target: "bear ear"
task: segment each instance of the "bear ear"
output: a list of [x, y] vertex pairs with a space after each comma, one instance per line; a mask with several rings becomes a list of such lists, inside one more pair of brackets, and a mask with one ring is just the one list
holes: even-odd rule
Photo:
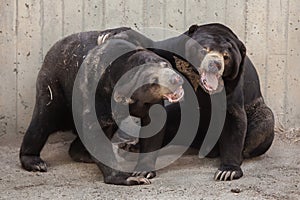
[[131, 104], [134, 103], [134, 100], [128, 97], [127, 97], [120, 92], [119, 91], [115, 91], [114, 96], [113, 94], [114, 99], [117, 103], [121, 103], [125, 105]]
[[233, 67], [233, 69], [231, 75], [226, 79], [231, 80], [233, 80], [237, 78], [238, 77], [240, 77], [240, 75], [239, 75], [242, 70], [241, 68], [243, 67], [244, 63], [244, 59], [246, 55], [246, 48], [243, 42], [239, 40], [238, 39], [237, 44], [241, 57], [241, 60], [237, 59]]
[[240, 41], [239, 49], [242, 57], [243, 59], [246, 55], [246, 48], [243, 42]]
[[197, 30], [199, 26], [196, 24], [195, 24], [191, 26], [190, 27], [188, 31], [189, 34], [192, 34]]

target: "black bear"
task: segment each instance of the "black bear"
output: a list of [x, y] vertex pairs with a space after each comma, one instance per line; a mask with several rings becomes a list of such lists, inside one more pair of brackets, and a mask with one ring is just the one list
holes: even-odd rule
[[[113, 112], [113, 107], [116, 106], [129, 108], [129, 114], [141, 118], [142, 127], [150, 123], [149, 110], [153, 104], [163, 104], [164, 99], [174, 102], [180, 101], [184, 93], [182, 88], [183, 80], [173, 69], [168, 61], [148, 50], [141, 47], [151, 45], [152, 41], [138, 33], [127, 28], [120, 28], [99, 32], [85, 32], [71, 35], [59, 41], [50, 49], [45, 58], [37, 79], [36, 102], [31, 122], [25, 134], [20, 151], [20, 160], [23, 168], [29, 171], [48, 171], [45, 163], [40, 157], [40, 153], [50, 134], [60, 130], [73, 130], [76, 134], [78, 129], [92, 129], [95, 123], [100, 124], [107, 138], [111, 139], [118, 129], [117, 120], [121, 120], [127, 117], [124, 113]], [[78, 137], [72, 142], [69, 152], [71, 157], [76, 161], [90, 162], [95, 161], [103, 174], [105, 183], [126, 185], [143, 184], [151, 183], [148, 179], [155, 176], [154, 168], [156, 157], [155, 153], [146, 157], [141, 156], [135, 173], [123, 172], [112, 167], [117, 164], [110, 145], [102, 145], [100, 140], [97, 147], [105, 155], [110, 155], [109, 162], [104, 164], [97, 159], [86, 150], [80, 137]], [[159, 133], [152, 137], [140, 139], [141, 152], [151, 152], [159, 148], [162, 144], [164, 128]], [[74, 122], [76, 116], [87, 116], [91, 114], [93, 108], [95, 108], [96, 116], [96, 121], [82, 121], [78, 127]], [[94, 83], [96, 83], [94, 100], [96, 105], [87, 105], [85, 95], [90, 95], [89, 90]], [[111, 56], [119, 52], [123, 53], [110, 62]], [[78, 92], [82, 99], [74, 99], [74, 90]], [[118, 85], [118, 80], [125, 74], [125, 81]], [[135, 88], [137, 83], [141, 83], [140, 87]], [[83, 67], [86, 71], [80, 71]], [[77, 79], [79, 84], [75, 85]]]
[[[252, 63], [246, 54], [246, 49], [244, 45], [232, 31], [227, 27], [221, 24], [214, 23], [199, 26], [195, 25], [191, 26], [188, 31], [180, 36], [157, 42], [154, 47], [154, 51], [161, 56], [169, 60], [176, 69], [186, 76], [195, 89], [199, 104], [200, 120], [197, 136], [191, 146], [196, 148], [200, 148], [207, 133], [211, 119], [212, 114], [211, 101], [214, 98], [220, 98], [221, 91], [225, 89], [226, 95], [226, 109], [224, 126], [222, 125], [221, 133], [217, 143], [213, 148], [208, 148], [211, 152], [206, 156], [211, 157], [220, 156], [221, 164], [215, 175], [215, 180], [228, 180], [237, 179], [241, 177], [243, 173], [240, 167], [244, 158], [249, 158], [263, 154], [268, 150], [272, 143], [274, 136], [274, 117], [272, 112], [269, 107], [265, 104], [261, 93], [258, 75]], [[167, 107], [168, 115], [166, 129], [166, 136], [164, 140], [164, 145], [168, 144], [172, 139], [176, 133], [180, 122], [180, 111], [179, 104], [172, 104]], [[218, 121], [214, 121], [211, 123], [218, 123]]]

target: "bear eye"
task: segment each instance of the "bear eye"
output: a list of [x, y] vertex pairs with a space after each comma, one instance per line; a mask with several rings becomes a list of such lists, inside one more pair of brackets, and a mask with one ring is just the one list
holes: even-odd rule
[[207, 47], [203, 47], [201, 50], [201, 53], [204, 54], [211, 52], [209, 51], [211, 50]]
[[201, 50], [208, 52], [210, 51], [209, 48], [210, 47], [203, 47], [203, 49]]
[[224, 54], [223, 52], [223, 56], [224, 60], [228, 60], [229, 59], [229, 55], [226, 51]]

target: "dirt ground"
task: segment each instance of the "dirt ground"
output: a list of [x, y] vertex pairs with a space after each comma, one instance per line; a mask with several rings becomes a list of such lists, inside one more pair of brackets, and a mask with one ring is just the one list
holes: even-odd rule
[[152, 184], [148, 185], [134, 186], [129, 187], [123, 186], [117, 186], [104, 184], [102, 176], [97, 167], [93, 164], [75, 163], [69, 157], [67, 151], [72, 137], [68, 134], [63, 134], [52, 136], [41, 154], [43, 158], [48, 164], [48, 173], [33, 173], [22, 170], [18, 158], [18, 153], [20, 144], [22, 137], [12, 139], [5, 136], [0, 137], [0, 199], [102, 199], [219, 199], [300, 199], [300, 130], [293, 130], [288, 132], [283, 132], [277, 133], [275, 141], [270, 150], [264, 155], [255, 159], [247, 160], [243, 163], [242, 168], [245, 174], [241, 179], [228, 182], [213, 181], [213, 175], [217, 168], [219, 163], [219, 159], [200, 159], [195, 155], [185, 155], [171, 165], [163, 169], [158, 171], [158, 176], [152, 180]]

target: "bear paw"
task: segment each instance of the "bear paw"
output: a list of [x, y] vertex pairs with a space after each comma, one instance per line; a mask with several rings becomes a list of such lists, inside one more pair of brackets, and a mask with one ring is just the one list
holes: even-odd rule
[[47, 166], [45, 162], [38, 156], [22, 156], [20, 157], [21, 163], [23, 168], [28, 171], [32, 171], [37, 172], [35, 171], [43, 172], [47, 172]]
[[150, 180], [144, 177], [138, 176], [129, 176], [124, 173], [120, 173], [116, 175], [110, 175], [106, 177], [105, 176], [104, 182], [108, 184], [123, 185], [128, 185], [126, 186], [135, 185], [146, 185], [151, 184]]

